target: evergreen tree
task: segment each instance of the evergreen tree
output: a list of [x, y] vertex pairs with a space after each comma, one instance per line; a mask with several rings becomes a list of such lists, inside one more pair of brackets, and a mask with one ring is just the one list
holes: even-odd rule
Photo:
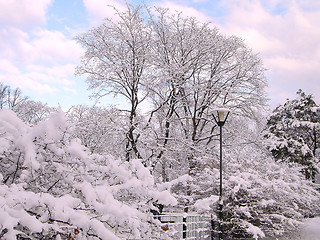
[[307, 179], [314, 179], [315, 174], [319, 171], [318, 168], [319, 160], [316, 153], [320, 143], [319, 134], [320, 136], [320, 108], [316, 103], [312, 95], [307, 95], [301, 89], [297, 93], [298, 97], [293, 100], [287, 100], [285, 104], [279, 106], [274, 110], [267, 123], [267, 133], [266, 135], [268, 148], [276, 160], [292, 163], [296, 163], [300, 165], [304, 174]]

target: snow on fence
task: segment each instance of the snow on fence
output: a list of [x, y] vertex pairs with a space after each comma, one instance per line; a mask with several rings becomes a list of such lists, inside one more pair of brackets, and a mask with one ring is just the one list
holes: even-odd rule
[[162, 224], [162, 228], [164, 231], [168, 231], [169, 235], [173, 236], [174, 239], [192, 239], [207, 240], [211, 239], [211, 225], [212, 217], [207, 215], [197, 215], [178, 213], [164, 213], [160, 215], [155, 215], [154, 218], [159, 220]]

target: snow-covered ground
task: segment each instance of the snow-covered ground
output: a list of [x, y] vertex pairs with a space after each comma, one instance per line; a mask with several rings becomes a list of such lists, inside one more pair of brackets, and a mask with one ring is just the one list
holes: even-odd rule
[[300, 235], [301, 233], [301, 239], [306, 240], [320, 240], [320, 217], [315, 217], [317, 218], [311, 218], [307, 220], [303, 226]]
[[292, 233], [279, 238], [279, 240], [320, 240], [320, 217], [315, 217], [317, 218], [311, 218], [306, 220], [305, 222], [297, 232]]

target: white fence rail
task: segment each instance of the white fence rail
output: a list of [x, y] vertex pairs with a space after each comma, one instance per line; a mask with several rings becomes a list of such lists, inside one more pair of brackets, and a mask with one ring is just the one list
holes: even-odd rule
[[212, 217], [207, 215], [198, 215], [170, 213], [164, 213], [160, 215], [155, 215], [154, 218], [159, 220], [162, 224], [162, 229], [169, 232], [167, 233], [175, 239], [184, 239], [211, 240], [211, 234], [212, 230], [211, 225]]

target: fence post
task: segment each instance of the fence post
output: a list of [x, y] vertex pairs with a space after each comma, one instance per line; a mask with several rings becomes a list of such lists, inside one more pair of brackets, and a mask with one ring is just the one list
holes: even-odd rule
[[184, 208], [183, 221], [183, 239], [186, 239], [187, 237], [187, 221], [188, 207], [186, 207]]
[[211, 240], [214, 240], [215, 234], [215, 223], [213, 219], [213, 215], [211, 213]]
[[183, 216], [183, 239], [186, 239], [187, 237], [187, 227], [186, 222], [187, 224], [187, 218], [185, 214]]

